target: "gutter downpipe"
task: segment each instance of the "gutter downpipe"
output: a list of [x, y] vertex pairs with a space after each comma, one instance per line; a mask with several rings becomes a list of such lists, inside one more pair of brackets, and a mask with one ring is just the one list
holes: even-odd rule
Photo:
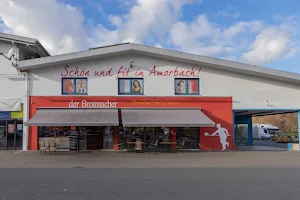
[[23, 119], [23, 151], [28, 151], [28, 145], [29, 127], [24, 125], [25, 122], [28, 121], [29, 117], [29, 93], [30, 95], [29, 86], [29, 73], [27, 72], [23, 72], [25, 76], [26, 81], [25, 86], [25, 97]]

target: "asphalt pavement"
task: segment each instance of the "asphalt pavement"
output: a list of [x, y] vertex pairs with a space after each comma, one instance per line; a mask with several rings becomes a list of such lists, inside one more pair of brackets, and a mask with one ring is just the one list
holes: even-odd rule
[[165, 200], [235, 200], [261, 200], [299, 200], [300, 184], [300, 177], [299, 168], [273, 168], [269, 169], [265, 168], [250, 168], [236, 169], [224, 168], [220, 169], [208, 168], [193, 169], [189, 168], [165, 169], [154, 168], [150, 169], [145, 168], [137, 169], [76, 169], [0, 169], [0, 199], [3, 200], [34, 200], [38, 199], [45, 200], [53, 200], [57, 199], [62, 200], [112, 200], [116, 199], [121, 200], [154, 200], [158, 199]]
[[170, 199], [199, 200], [203, 199], [208, 200], [261, 200], [288, 200], [299, 199], [300, 187], [300, 151], [242, 151], [182, 153], [161, 153], [157, 154], [139, 153], [92, 152], [88, 153], [71, 153], [48, 155], [41, 155], [37, 152], [17, 152], [1, 151], [0, 156], [0, 200], [33, 200], [37, 199], [46, 200], [91, 200], [95, 199], [142, 200]]
[[253, 140], [253, 144], [256, 145], [263, 146], [267, 146], [274, 147], [283, 148], [287, 149], [288, 143], [277, 143], [276, 141], [266, 140]]

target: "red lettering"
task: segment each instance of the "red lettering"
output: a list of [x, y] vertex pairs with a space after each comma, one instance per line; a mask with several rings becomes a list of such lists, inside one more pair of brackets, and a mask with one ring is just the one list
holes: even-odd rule
[[186, 74], [187, 78], [189, 76], [191, 76], [187, 74], [190, 73], [190, 70], [187, 70]]
[[103, 76], [104, 75], [104, 71], [95, 71], [94, 74], [94, 76]]
[[74, 73], [74, 77], [76, 74], [76, 76], [80, 76], [79, 73], [78, 67], [76, 67], [76, 69]]
[[192, 70], [190, 71], [192, 71], [190, 75], [191, 76], [195, 77], [196, 75], [195, 74], [194, 67], [192, 67]]
[[169, 76], [169, 72], [167, 70], [164, 72], [164, 76]]
[[[122, 76], [128, 76], [129, 72], [130, 72], [130, 68], [127, 68], [126, 72], [122, 74], [124, 75]], [[126, 68], [125, 67], [125, 69], [126, 69]]]
[[108, 76], [113, 76], [112, 72], [112, 68], [110, 68], [110, 71], [109, 69], [105, 75]]
[[125, 73], [123, 72], [123, 68], [125, 67], [121, 66], [118, 71], [117, 75], [116, 80], [118, 79], [121, 73]]
[[174, 72], [174, 76], [178, 76], [178, 67], [176, 67]]
[[151, 71], [150, 70], [149, 77], [151, 74], [155, 74], [153, 75], [156, 76], [156, 66], [154, 64], [154, 66]]
[[179, 76], [185, 76], [184, 71], [181, 71], [179, 74]]
[[84, 75], [85, 76], [90, 76], [90, 74], [89, 70], [85, 72]]
[[163, 72], [159, 71], [157, 72], [157, 76], [163, 76]]
[[94, 71], [94, 76], [113, 76], [112, 71], [112, 67], [110, 70], [106, 71], [105, 70], [99, 71]]
[[65, 70], [65, 74], [64, 75], [62, 71], [61, 74], [61, 76], [68, 76], [68, 72], [69, 74], [68, 70], [69, 66], [67, 65], [65, 65], [64, 70]]
[[79, 71], [78, 66], [75, 70], [73, 69], [69, 71], [68, 72], [69, 66], [67, 65], [66, 64], [64, 68], [65, 72], [61, 72], [61, 76], [90, 76], [90, 75], [89, 71], [84, 68], [81, 69], [81, 71]]
[[201, 69], [202, 68], [199, 68], [198, 73], [198, 77], [199, 77]]
[[174, 71], [170, 71], [169, 75], [170, 77], [173, 72], [174, 74]]
[[144, 75], [143, 71], [139, 71], [139, 69], [135, 72], [135, 76], [144, 76]]

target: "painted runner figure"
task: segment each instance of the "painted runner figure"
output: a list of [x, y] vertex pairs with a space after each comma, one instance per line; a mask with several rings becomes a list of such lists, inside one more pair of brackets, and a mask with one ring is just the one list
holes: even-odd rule
[[231, 135], [229, 134], [227, 129], [222, 127], [221, 128], [221, 124], [218, 124], [216, 125], [217, 129], [215, 132], [210, 135], [208, 134], [210, 133], [205, 132], [204, 135], [207, 136], [216, 136], [217, 133], [220, 139], [220, 142], [222, 146], [222, 150], [226, 150], [226, 146], [229, 147], [229, 142], [227, 142], [227, 137]]

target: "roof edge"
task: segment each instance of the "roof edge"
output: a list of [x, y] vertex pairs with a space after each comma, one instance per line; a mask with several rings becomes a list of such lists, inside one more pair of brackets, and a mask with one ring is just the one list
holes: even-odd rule
[[11, 41], [20, 44], [29, 45], [33, 45], [37, 48], [41, 50], [46, 56], [51, 56], [50, 54], [44, 47], [37, 39], [27, 37], [19, 36], [11, 34], [3, 33], [0, 32], [0, 40], [7, 41]]
[[96, 58], [101, 56], [105, 56], [116, 55], [121, 53], [130, 52], [147, 55], [163, 59], [173, 60], [179, 62], [192, 63], [196, 65], [209, 67], [217, 69], [246, 74], [254, 76], [263, 77], [271, 79], [275, 79], [298, 84], [300, 83], [300, 74], [286, 71], [279, 70], [243, 63], [205, 56], [182, 52], [166, 49], [155, 47], [132, 43], [125, 43], [123, 44], [119, 44], [116, 46], [112, 45], [101, 48], [97, 48], [78, 52], [34, 59], [21, 61], [18, 64], [18, 68], [21, 70], [26, 70], [60, 64], [71, 60], [75, 62], [87, 60]]

